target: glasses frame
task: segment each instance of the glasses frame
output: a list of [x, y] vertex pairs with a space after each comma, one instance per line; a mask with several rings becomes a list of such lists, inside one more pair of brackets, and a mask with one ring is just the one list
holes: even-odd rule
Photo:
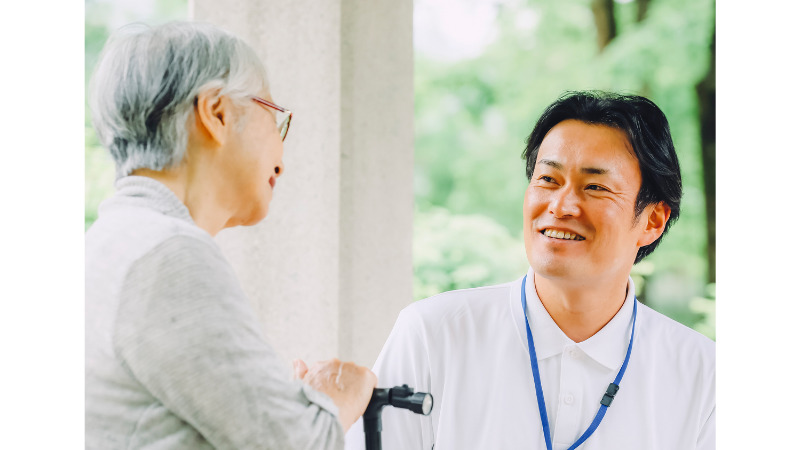
[[293, 114], [291, 111], [264, 99], [256, 96], [251, 96], [250, 99], [259, 104], [273, 109], [283, 113], [287, 113], [288, 117], [280, 124], [278, 124], [278, 129], [281, 136], [282, 141], [285, 141], [286, 136], [287, 136]]

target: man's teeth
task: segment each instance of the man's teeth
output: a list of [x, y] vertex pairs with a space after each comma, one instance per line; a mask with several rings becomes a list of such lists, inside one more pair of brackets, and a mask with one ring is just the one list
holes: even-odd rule
[[585, 238], [574, 233], [560, 231], [548, 229], [546, 229], [541, 233], [548, 237], [560, 239], [571, 240], [584, 240]]

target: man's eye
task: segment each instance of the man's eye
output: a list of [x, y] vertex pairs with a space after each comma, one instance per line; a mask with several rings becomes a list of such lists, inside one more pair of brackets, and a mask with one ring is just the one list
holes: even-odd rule
[[601, 186], [592, 184], [594, 185], [588, 185], [586, 189], [591, 190], [603, 191], [607, 191], [607, 189]]
[[538, 179], [549, 183], [555, 182], [555, 179], [551, 177], [547, 176], [542, 176]]

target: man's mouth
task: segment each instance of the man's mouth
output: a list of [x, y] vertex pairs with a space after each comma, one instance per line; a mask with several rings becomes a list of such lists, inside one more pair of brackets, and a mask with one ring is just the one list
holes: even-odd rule
[[565, 232], [560, 230], [556, 230], [547, 228], [539, 232], [548, 237], [557, 239], [568, 240], [573, 240], [580, 241], [585, 240], [585, 238], [575, 233]]
[[271, 188], [274, 188], [276, 181], [275, 177], [270, 177], [269, 180], [269, 184]]

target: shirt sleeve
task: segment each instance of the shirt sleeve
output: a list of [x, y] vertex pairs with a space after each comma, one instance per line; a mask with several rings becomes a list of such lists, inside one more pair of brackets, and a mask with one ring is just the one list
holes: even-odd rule
[[231, 267], [214, 244], [192, 237], [178, 236], [166, 241], [137, 261], [128, 273], [120, 294], [120, 306], [115, 323], [114, 348], [123, 364], [143, 387], [169, 410], [198, 431], [216, 449], [340, 449], [343, 445], [343, 431], [337, 419], [338, 410], [329, 397], [298, 381], [290, 381], [289, 366], [281, 361], [263, 337], [251, 306], [240, 287]]
[[[372, 370], [377, 375], [379, 388], [387, 388], [407, 384], [417, 392], [431, 392], [430, 362], [428, 348], [419, 315], [410, 306], [401, 312]], [[435, 397], [433, 411], [430, 416], [423, 416], [404, 409], [399, 409], [388, 406], [382, 410], [382, 449], [387, 450], [410, 450], [431, 449], [434, 442], [432, 416], [438, 414]], [[363, 419], [359, 419], [348, 432], [345, 439], [345, 449], [350, 450], [365, 450], [365, 434], [363, 426]]]

